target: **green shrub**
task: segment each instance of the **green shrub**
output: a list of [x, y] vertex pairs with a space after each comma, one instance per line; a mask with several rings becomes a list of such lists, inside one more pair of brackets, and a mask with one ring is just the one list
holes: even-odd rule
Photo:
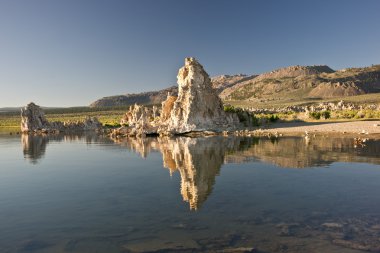
[[233, 112], [231, 113], [236, 112], [236, 110], [234, 106], [230, 105], [224, 105], [224, 111], [227, 112]]
[[346, 119], [350, 119], [355, 118], [355, 115], [356, 117], [358, 111], [356, 110], [346, 110], [341, 112], [341, 117]]
[[331, 116], [331, 112], [326, 110], [327, 111], [323, 111], [322, 110], [321, 115], [324, 119], [329, 119]]
[[121, 127], [121, 124], [117, 123], [106, 123], [105, 122], [104, 127], [109, 128], [116, 128]]
[[319, 112], [310, 112], [309, 115], [311, 118], [318, 120], [321, 118], [321, 113]]
[[279, 119], [278, 115], [277, 114], [273, 114], [269, 117], [269, 121], [273, 123], [274, 122], [278, 121]]

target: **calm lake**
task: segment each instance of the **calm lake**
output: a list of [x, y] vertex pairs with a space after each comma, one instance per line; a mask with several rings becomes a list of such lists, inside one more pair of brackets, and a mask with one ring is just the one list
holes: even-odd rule
[[0, 252], [150, 252], [244, 252], [254, 248], [253, 252], [380, 252], [380, 139], [369, 138], [365, 143], [354, 143], [354, 139], [330, 136], [319, 136], [306, 139], [302, 137], [258, 138], [228, 137], [192, 138], [191, 137], [128, 139], [118, 142], [96, 135], [72, 135], [38, 136], [1, 134], [0, 142]]

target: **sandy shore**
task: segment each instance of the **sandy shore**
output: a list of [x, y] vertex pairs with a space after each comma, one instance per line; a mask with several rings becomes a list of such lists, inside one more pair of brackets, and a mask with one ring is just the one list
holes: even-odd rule
[[309, 133], [335, 133], [366, 134], [380, 134], [380, 119], [375, 121], [363, 121], [341, 122], [300, 122], [278, 123], [274, 124], [262, 129], [266, 132], [276, 133], [275, 132], [287, 134], [305, 134], [305, 130]]

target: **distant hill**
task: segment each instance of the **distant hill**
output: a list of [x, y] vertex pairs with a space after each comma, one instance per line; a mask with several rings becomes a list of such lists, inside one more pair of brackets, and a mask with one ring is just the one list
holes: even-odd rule
[[363, 68], [352, 68], [335, 71], [327, 66], [294, 66], [280, 69], [259, 75], [251, 80], [245, 82], [237, 86], [230, 89], [228, 93], [224, 93], [224, 99], [231, 100], [273, 99], [284, 98], [288, 99], [292, 98], [296, 99], [311, 98], [328, 98], [349, 96], [380, 92], [380, 64], [375, 66]]
[[222, 93], [223, 91], [227, 89], [235, 86], [246, 81], [248, 81], [252, 79], [258, 75], [252, 75], [252, 76], [241, 74], [237, 74], [239, 75], [222, 75], [210, 78], [214, 89], [216, 89], [218, 93]]
[[166, 99], [168, 92], [174, 94], [178, 94], [178, 86], [173, 86], [171, 87], [157, 91], [145, 92], [134, 94], [119, 95], [115, 96], [104, 97], [90, 104], [90, 107], [102, 107], [119, 106], [132, 105], [136, 103], [139, 104], [143, 104], [147, 105], [152, 104], [159, 104]]
[[[370, 67], [358, 68], [351, 68], [335, 71], [326, 65], [310, 66], [301, 66], [297, 65], [278, 69], [258, 75], [246, 75], [242, 74], [234, 75], [224, 75], [213, 77], [211, 79], [213, 86], [223, 100], [247, 101], [284, 100], [296, 100], [312, 98], [322, 98], [320, 99], [339, 97], [359, 95], [363, 94], [380, 92], [380, 65], [374, 65]], [[136, 103], [141, 104], [159, 104], [166, 98], [168, 91], [173, 94], [177, 94], [178, 90], [177, 86], [173, 86], [166, 89], [156, 91], [105, 97], [94, 102], [89, 106], [94, 107], [123, 106]]]
[[3, 107], [5, 108], [0, 108], [0, 113], [4, 113], [15, 112], [20, 112], [21, 108], [22, 107]]

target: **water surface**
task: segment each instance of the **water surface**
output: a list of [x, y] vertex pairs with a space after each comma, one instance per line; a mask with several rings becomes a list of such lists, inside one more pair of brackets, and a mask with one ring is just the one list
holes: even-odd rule
[[117, 142], [95, 135], [60, 135], [54, 136], [0, 135], [0, 252], [226, 252], [244, 247], [254, 248], [259, 252], [359, 252], [380, 250], [380, 140], [370, 139], [358, 146], [352, 138], [332, 137], [318, 137], [307, 139], [300, 137], [283, 137], [278, 139], [229, 137], [190, 138], [186, 137], [166, 138], [127, 139]]

